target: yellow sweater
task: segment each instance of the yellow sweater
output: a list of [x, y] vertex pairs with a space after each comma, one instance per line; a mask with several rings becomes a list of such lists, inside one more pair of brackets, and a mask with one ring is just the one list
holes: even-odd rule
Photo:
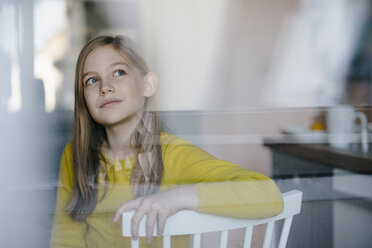
[[[198, 211], [202, 212], [235, 217], [256, 219], [274, 216], [280, 213], [283, 208], [283, 202], [281, 194], [274, 182], [264, 175], [249, 171], [229, 162], [218, 160], [201, 149], [184, 140], [162, 132], [161, 138], [164, 172], [160, 191], [184, 184], [194, 184], [199, 200]], [[61, 159], [55, 216], [51, 236], [50, 246], [54, 248], [69, 247], [130, 247], [130, 239], [121, 236], [121, 223], [112, 221], [113, 216], [118, 207], [124, 202], [132, 199], [130, 184], [131, 169], [135, 158], [131, 158], [124, 160], [111, 160], [112, 164], [107, 171], [108, 185], [105, 197], [98, 202], [92, 214], [82, 223], [73, 222], [69, 216], [63, 211], [69, 199], [73, 185], [72, 147], [70, 143], [65, 146]], [[172, 238], [172, 247], [189, 247], [189, 238], [183, 236]], [[162, 247], [161, 239], [155, 237], [152, 243], [147, 244], [145, 239], [140, 238], [140, 247]], [[101, 182], [98, 189], [98, 199], [101, 199], [103, 192], [103, 182]], [[100, 181], [104, 178], [104, 175], [99, 175]]]

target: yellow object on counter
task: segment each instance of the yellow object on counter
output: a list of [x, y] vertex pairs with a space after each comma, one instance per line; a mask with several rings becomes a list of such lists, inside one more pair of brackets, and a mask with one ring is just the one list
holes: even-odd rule
[[316, 131], [325, 131], [326, 129], [326, 127], [324, 123], [319, 121], [314, 122], [311, 126], [311, 130]]

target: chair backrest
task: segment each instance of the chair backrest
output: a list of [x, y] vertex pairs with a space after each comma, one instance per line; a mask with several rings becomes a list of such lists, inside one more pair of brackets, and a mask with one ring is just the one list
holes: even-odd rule
[[[221, 231], [220, 247], [227, 247], [228, 235], [228, 230], [241, 228], [245, 228], [244, 248], [250, 247], [252, 238], [253, 228], [254, 226], [267, 223], [263, 246], [263, 248], [268, 248], [270, 245], [273, 232], [274, 223], [279, 220], [284, 220], [278, 247], [283, 248], [286, 246], [287, 241], [293, 216], [300, 213], [302, 198], [302, 191], [293, 190], [283, 194], [284, 204], [284, 208], [283, 213], [271, 218], [251, 220], [253, 219], [242, 219], [218, 216], [214, 215], [204, 214], [192, 211], [183, 210], [169, 217], [168, 217], [163, 234], [163, 247], [167, 248], [171, 247], [171, 236], [178, 235], [184, 235], [188, 234], [192, 235], [192, 239], [193, 248], [199, 248], [201, 244], [201, 233]], [[122, 214], [122, 235], [126, 237], [131, 237], [131, 221], [134, 211], [129, 211]], [[139, 226], [139, 237], [143, 237], [146, 236], [146, 230], [145, 226], [146, 220], [146, 215], [142, 220]], [[139, 244], [138, 240], [131, 240], [132, 248], [138, 248]], [[155, 226], [153, 236], [156, 236], [156, 224]]]

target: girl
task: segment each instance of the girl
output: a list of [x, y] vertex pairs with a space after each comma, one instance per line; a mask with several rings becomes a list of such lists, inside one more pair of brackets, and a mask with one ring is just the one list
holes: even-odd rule
[[[277, 215], [282, 211], [283, 205], [281, 194], [275, 184], [267, 177], [244, 169], [229, 162], [218, 160], [209, 154], [186, 141], [161, 131], [157, 115], [152, 109], [151, 101], [157, 90], [158, 77], [154, 72], [150, 72], [145, 62], [139, 55], [128, 38], [121, 36], [112, 37], [100, 36], [88, 42], [82, 50], [77, 61], [75, 81], [75, 108], [73, 140], [65, 146], [61, 159], [55, 216], [51, 237], [51, 247], [130, 247], [130, 240], [121, 236], [120, 216], [124, 211], [135, 210], [132, 232], [133, 238], [137, 239], [138, 225], [143, 216], [147, 215], [147, 240], [140, 240], [140, 247], [161, 247], [161, 238], [155, 237], [153, 241], [151, 235], [156, 222], [159, 237], [161, 236], [167, 217], [183, 209], [243, 218], [262, 218]], [[172, 239], [173, 247], [188, 247], [189, 238], [181, 236]]]

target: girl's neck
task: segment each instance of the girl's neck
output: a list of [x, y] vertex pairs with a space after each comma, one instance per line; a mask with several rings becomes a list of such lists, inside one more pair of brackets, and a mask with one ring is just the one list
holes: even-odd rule
[[135, 118], [129, 121], [114, 126], [106, 127], [105, 128], [107, 138], [107, 142], [102, 143], [101, 151], [107, 156], [113, 159], [124, 159], [130, 156], [135, 155], [135, 151], [132, 149], [133, 145], [131, 142], [132, 135], [134, 134], [135, 130], [140, 119], [139, 117], [135, 117]]

